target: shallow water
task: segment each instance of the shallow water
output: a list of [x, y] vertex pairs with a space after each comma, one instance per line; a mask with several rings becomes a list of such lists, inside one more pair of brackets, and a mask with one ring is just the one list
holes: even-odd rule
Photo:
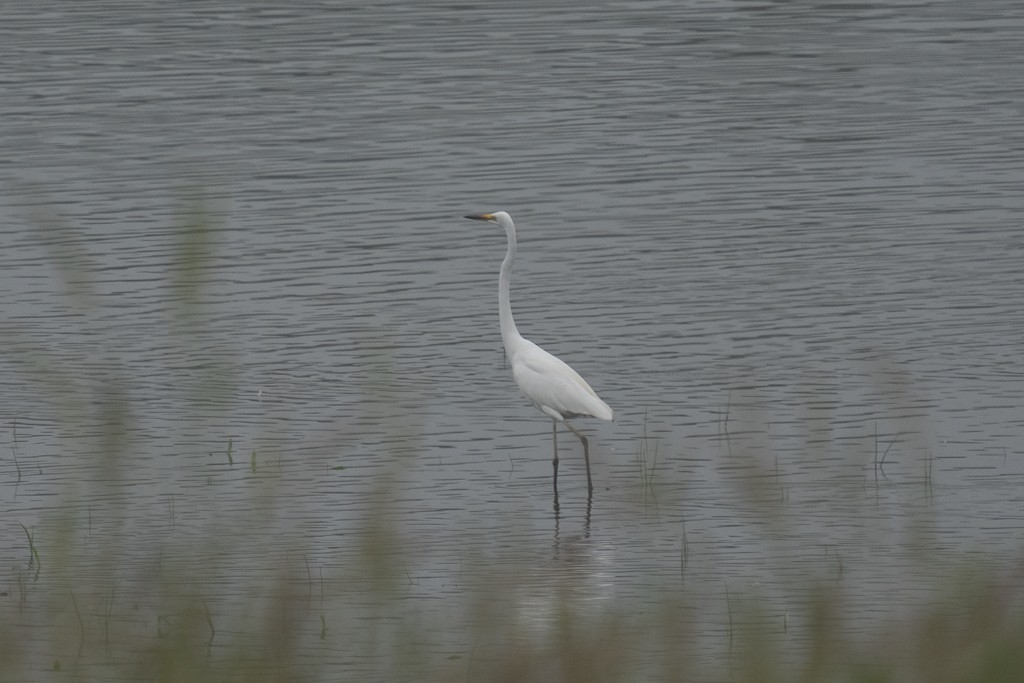
[[[997, 570], [1020, 555], [1022, 485], [1021, 212], [1024, 9], [1011, 2], [988, 3], [983, 13], [945, 1], [834, 6], [827, 3], [609, 3], [588, 9], [448, 5], [262, 8], [92, 2], [0, 12], [0, 62], [6, 65], [0, 134], [3, 355], [0, 364], [4, 557], [25, 558], [25, 526], [44, 538], [72, 518], [72, 542], [111, 550], [79, 557], [81, 577], [111, 555], [134, 578], [152, 563], [214, 545], [221, 560], [192, 577], [224, 613], [262, 582], [267, 566], [304, 564], [329, 579], [357, 575], [378, 523], [395, 530], [410, 605], [427, 616], [459, 608], [478, 578], [522, 570], [531, 580], [505, 596], [526, 623], [543, 629], [554, 596], [571, 582], [578, 597], [646, 610], [670, 591], [702, 611], [709, 662], [722, 656], [727, 590], [765, 596], [771, 629], [796, 612], [807, 581], [837, 581], [865, 634], [884, 616], [928, 602], [948, 567], [981, 562]], [[572, 364], [616, 411], [616, 423], [577, 422], [591, 437], [595, 494], [589, 508], [577, 442], [563, 433], [560, 514], [550, 504], [550, 423], [519, 396], [503, 359], [496, 314], [496, 278], [505, 243], [497, 227], [461, 220], [464, 213], [500, 209], [512, 212], [521, 232], [512, 296], [520, 331]], [[178, 265], [190, 244], [203, 286], [191, 292]], [[190, 220], [213, 228], [209, 245], [181, 237]], [[21, 562], [0, 578], [14, 601]], [[449, 647], [464, 652], [472, 630], [454, 629]], [[333, 600], [351, 606], [352, 594], [338, 588]]]

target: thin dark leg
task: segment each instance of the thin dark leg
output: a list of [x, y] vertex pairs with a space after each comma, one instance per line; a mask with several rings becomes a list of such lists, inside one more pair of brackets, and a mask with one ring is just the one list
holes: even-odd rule
[[588, 441], [584, 435], [574, 428], [571, 424], [566, 421], [564, 423], [580, 440], [583, 446], [584, 454], [586, 465], [588, 484], [588, 497], [592, 494], [593, 488], [590, 469]]
[[592, 503], [592, 495], [588, 495], [586, 507], [584, 527], [584, 538], [590, 538], [591, 521]]
[[553, 427], [553, 478], [554, 500], [554, 508], [556, 512], [559, 510], [557, 483], [558, 471], [558, 461], [557, 432], [557, 421], [552, 419]]

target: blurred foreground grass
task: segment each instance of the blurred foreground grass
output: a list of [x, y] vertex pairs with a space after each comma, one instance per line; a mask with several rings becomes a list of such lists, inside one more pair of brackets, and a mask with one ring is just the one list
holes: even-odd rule
[[[134, 450], [147, 448], [133, 435], [132, 384], [113, 355], [99, 359], [100, 378], [84, 383], [71, 365], [55, 363], [31, 341], [30, 330], [4, 329], [4, 357], [41, 395], [51, 398], [65, 425], [85, 425], [103, 435], [93, 452], [61, 454], [55, 457], [86, 457], [99, 474], [93, 482], [65, 490], [35, 525], [20, 527], [18, 504], [5, 501], [4, 526], [15, 528], [24, 544], [8, 548], [0, 603], [0, 681], [392, 681], [623, 681], [646, 680], [918, 682], [1024, 681], [1024, 612], [1021, 608], [1022, 566], [1017, 573], [951, 570], [946, 593], [922, 610], [894, 616], [871, 636], [856, 635], [842, 593], [830, 584], [808, 585], [799, 620], [808, 638], [796, 652], [786, 648], [787, 624], [763, 619], [764, 603], [755, 595], [727, 595], [729, 624], [717, 632], [726, 656], [711, 662], [704, 651], [705, 616], [679, 592], [665, 591], [644, 611], [615, 598], [596, 605], [567, 578], [545, 606], [550, 617], [543, 628], [521, 618], [514, 596], [527, 591], [533, 577], [529, 568], [463, 577], [466, 597], [429, 611], [407, 596], [405, 567], [417, 564], [401, 535], [381, 513], [394, 483], [386, 477], [377, 484], [377, 502], [349, 540], [356, 561], [343, 568], [310, 568], [305, 547], [259, 548], [266, 541], [257, 530], [236, 530], [211, 521], [206, 535], [187, 544], [153, 539], [147, 561], [128, 563], [132, 519], [101, 527], [83, 516], [83, 500], [115, 500]], [[202, 353], [189, 345], [203, 334], [202, 292], [208, 281], [215, 227], [198, 201], [182, 212], [180, 240], [169, 286], [174, 313], [169, 338], [184, 354]], [[99, 304], [91, 265], [73, 229], [47, 216], [37, 218], [39, 233], [73, 306], [86, 310]], [[198, 414], [231, 392], [238, 364], [230, 349], [206, 359], [210, 380], [192, 396]], [[391, 380], [386, 355], [375, 355], [361, 391], [368, 395]], [[643, 495], [653, 494], [656, 455], [643, 440], [641, 476]], [[4, 476], [21, 478], [17, 421], [10, 424], [11, 452]], [[274, 510], [273, 485], [256, 490], [262, 509]], [[256, 452], [238, 455], [239, 466], [257, 468]], [[232, 465], [234, 444], [229, 441], [224, 454]]]

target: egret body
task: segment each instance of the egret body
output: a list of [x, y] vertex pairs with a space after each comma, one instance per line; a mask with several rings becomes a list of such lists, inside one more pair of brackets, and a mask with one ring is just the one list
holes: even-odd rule
[[506, 211], [469, 215], [465, 218], [496, 223], [504, 229], [508, 243], [506, 255], [501, 266], [499, 280], [499, 306], [501, 334], [505, 351], [511, 365], [513, 375], [524, 396], [553, 420], [553, 483], [557, 502], [558, 453], [557, 448], [557, 424], [562, 423], [577, 436], [582, 444], [587, 471], [588, 495], [592, 495], [593, 488], [589, 462], [588, 442], [585, 436], [566, 420], [574, 417], [589, 416], [608, 421], [613, 420], [613, 411], [595, 392], [585, 380], [567, 364], [520, 335], [512, 315], [509, 291], [511, 273], [516, 255], [516, 231], [512, 218]]

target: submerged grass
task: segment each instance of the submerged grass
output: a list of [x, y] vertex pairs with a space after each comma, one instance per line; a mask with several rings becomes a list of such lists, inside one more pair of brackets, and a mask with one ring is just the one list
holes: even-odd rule
[[661, 438], [650, 436], [648, 432], [648, 417], [645, 409], [642, 425], [642, 431], [638, 443], [637, 452], [635, 458], [638, 467], [641, 490], [641, 498], [645, 503], [649, 500], [655, 500], [655, 477], [658, 467], [658, 461]]
[[[656, 585], [646, 610], [612, 599], [597, 604], [569, 578], [547, 582], [556, 589], [536, 598], [537, 570], [528, 566], [481, 572], [473, 562], [456, 578], [461, 600], [438, 610], [408, 598], [418, 580], [408, 569], [418, 561], [390, 511], [403, 455], [382, 475], [360, 529], [334, 532], [350, 551], [353, 562], [340, 567], [319, 566], [305, 547], [271, 548], [259, 532], [261, 517], [244, 530], [210, 520], [209, 533], [187, 544], [154, 542], [144, 564], [128, 564], [121, 536], [132, 522], [123, 504], [102, 510], [94, 529], [92, 502], [129, 476], [133, 439], [130, 380], [111, 363], [99, 389], [63, 381], [74, 369], [53, 364], [26, 345], [15, 345], [6, 353], [43, 395], [76, 387], [57, 401], [62, 419], [104, 431], [94, 463], [102, 479], [64, 492], [58, 505], [31, 529], [19, 522], [27, 543], [12, 570], [20, 598], [0, 598], [0, 680], [73, 681], [145, 680], [161, 682], [399, 680], [422, 681], [575, 681], [694, 680], [747, 682], [846, 681], [853, 683], [1019, 681], [1024, 670], [1023, 576], [979, 571], [951, 576], [948, 588], [930, 606], [881, 625], [875, 637], [856, 637], [842, 592], [835, 588], [844, 578], [843, 555], [826, 547], [831, 579], [806, 585], [803, 604], [775, 613], [756, 591], [726, 586], [717, 599], [726, 618], [719, 626], [681, 590]], [[205, 336], [202, 301], [215, 225], [190, 204], [172, 282], [184, 298], [176, 319], [176, 343], [188, 357], [200, 353], [187, 340]], [[85, 254], [69, 228], [45, 238], [68, 295], [79, 305], [98, 306]], [[194, 395], [197, 414], [231, 387], [236, 374], [233, 351], [217, 345], [208, 366], [219, 380]], [[381, 424], [393, 423], [376, 392], [395, 381], [387, 352], [375, 350], [362, 390]], [[660, 443], [648, 434], [646, 422], [635, 454], [644, 503], [655, 495]], [[777, 459], [750, 497], [770, 514], [787, 504]], [[695, 549], [684, 522], [680, 535], [680, 572], [684, 576]], [[11, 428], [15, 486], [23, 481], [18, 453], [24, 442], [15, 419]], [[271, 487], [253, 490], [269, 519], [282, 501]], [[730, 397], [719, 431], [728, 440], [731, 423], [743, 418]], [[244, 438], [229, 437], [223, 451], [229, 468]], [[890, 443], [881, 449], [876, 435], [875, 469], [883, 474]], [[267, 470], [252, 448], [249, 471], [255, 480]], [[171, 493], [167, 499], [171, 527], [182, 513]], [[931, 454], [924, 461], [924, 483], [931, 491]], [[211, 451], [224, 441], [210, 436]], [[708, 657], [708, 632], [716, 640]], [[800, 634], [800, 648], [786, 648]]]

